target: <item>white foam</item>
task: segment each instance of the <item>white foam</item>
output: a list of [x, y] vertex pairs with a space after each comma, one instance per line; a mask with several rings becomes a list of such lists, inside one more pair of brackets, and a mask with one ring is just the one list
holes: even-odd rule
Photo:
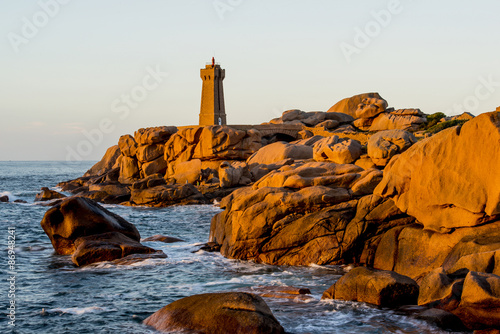
[[3, 196], [8, 196], [9, 200], [9, 202], [12, 202], [20, 198], [18, 198], [18, 197], [14, 195], [10, 192], [8, 191], [4, 191], [6, 192], [0, 192], [0, 197]]
[[103, 312], [116, 311], [108, 308], [104, 308], [96, 306], [90, 306], [92, 307], [78, 308], [79, 307], [71, 308], [58, 308], [46, 310], [42, 310], [42, 313], [56, 313], [67, 314], [82, 315], [88, 313], [99, 313]]
[[117, 264], [113, 262], [107, 261], [100, 262], [92, 264], [77, 269], [79, 270], [86, 271], [104, 269], [130, 269], [138, 267], [143, 267], [163, 265], [169, 262], [169, 258], [151, 258], [128, 264]]

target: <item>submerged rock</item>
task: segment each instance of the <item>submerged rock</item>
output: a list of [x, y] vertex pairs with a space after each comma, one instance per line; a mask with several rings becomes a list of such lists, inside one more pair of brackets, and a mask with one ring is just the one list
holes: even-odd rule
[[164, 307], [144, 320], [144, 324], [163, 332], [182, 332], [224, 334], [284, 334], [284, 329], [276, 319], [267, 305], [261, 297], [252, 294], [239, 292], [215, 293], [196, 295], [180, 299]]
[[450, 331], [458, 332], [469, 331], [458, 317], [452, 313], [440, 309], [432, 308], [419, 313], [416, 316], [417, 319], [424, 320], [437, 326], [445, 330]]
[[141, 240], [141, 242], [161, 242], [168, 243], [183, 242], [184, 240], [173, 237], [166, 236], [162, 235], [155, 235]]

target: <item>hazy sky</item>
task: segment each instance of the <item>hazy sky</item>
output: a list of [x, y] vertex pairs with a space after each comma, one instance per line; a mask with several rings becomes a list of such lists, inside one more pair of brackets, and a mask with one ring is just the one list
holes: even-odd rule
[[284, 110], [296, 108], [306, 111], [325, 111], [342, 98], [365, 92], [377, 91], [395, 108], [419, 108], [426, 113], [442, 111], [450, 115], [467, 110], [475, 114], [493, 110], [500, 105], [500, 19], [500, 2], [496, 0], [463, 1], [395, 0], [176, 0], [0, 0], [0, 160], [58, 160], [82, 158], [87, 161], [100, 159], [107, 147], [116, 144], [120, 135], [148, 126], [197, 124], [202, 84], [198, 71], [214, 56], [226, 71], [224, 85], [227, 117], [230, 124], [262, 123], [280, 115]]

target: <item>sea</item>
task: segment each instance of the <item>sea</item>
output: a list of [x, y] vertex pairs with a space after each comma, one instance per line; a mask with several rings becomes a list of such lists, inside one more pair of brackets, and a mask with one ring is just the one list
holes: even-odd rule
[[[0, 196], [9, 195], [10, 203], [0, 203], [1, 289], [0, 333], [158, 333], [154, 330], [142, 324], [143, 320], [164, 306], [178, 299], [196, 294], [213, 292], [250, 291], [263, 286], [279, 287], [286, 286], [309, 288], [312, 294], [308, 297], [286, 299], [264, 298], [275, 316], [288, 333], [400, 333], [404, 334], [447, 333], [430, 324], [399, 312], [375, 307], [362, 303], [320, 300], [322, 293], [340, 277], [340, 268], [336, 266], [319, 266], [315, 265], [300, 267], [264, 265], [251, 262], [226, 259], [219, 254], [199, 251], [200, 246], [208, 241], [211, 218], [221, 209], [214, 205], [176, 206], [164, 208], [127, 207], [116, 205], [103, 205], [109, 210], [121, 216], [136, 226], [143, 238], [159, 234], [180, 238], [183, 242], [168, 244], [157, 242], [143, 242], [147, 246], [164, 251], [169, 257], [164, 259], [151, 259], [130, 265], [121, 265], [105, 262], [77, 268], [69, 257], [55, 254], [49, 239], [40, 226], [40, 221], [49, 207], [34, 202], [35, 195], [45, 186], [55, 190], [58, 182], [73, 179], [83, 175], [95, 162], [44, 162], [39, 161], [13, 162], [0, 162]], [[14, 203], [13, 200], [23, 200], [28, 203]]]

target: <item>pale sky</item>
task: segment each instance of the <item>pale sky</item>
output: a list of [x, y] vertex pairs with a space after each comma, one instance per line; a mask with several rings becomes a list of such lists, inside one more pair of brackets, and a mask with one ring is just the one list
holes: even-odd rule
[[198, 121], [202, 83], [198, 72], [214, 55], [226, 72], [224, 86], [228, 124], [260, 124], [280, 115], [284, 110], [297, 108], [306, 111], [325, 111], [342, 98], [365, 92], [378, 91], [394, 108], [419, 108], [426, 113], [442, 111], [449, 115], [469, 111], [475, 114], [495, 110], [500, 104], [500, 2], [496, 0], [463, 1], [395, 0], [175, 0], [0, 0], [0, 160], [75, 160], [75, 153], [84, 160], [99, 160], [109, 146], [116, 144], [120, 135], [129, 134], [142, 127], [165, 125], [195, 125]]

